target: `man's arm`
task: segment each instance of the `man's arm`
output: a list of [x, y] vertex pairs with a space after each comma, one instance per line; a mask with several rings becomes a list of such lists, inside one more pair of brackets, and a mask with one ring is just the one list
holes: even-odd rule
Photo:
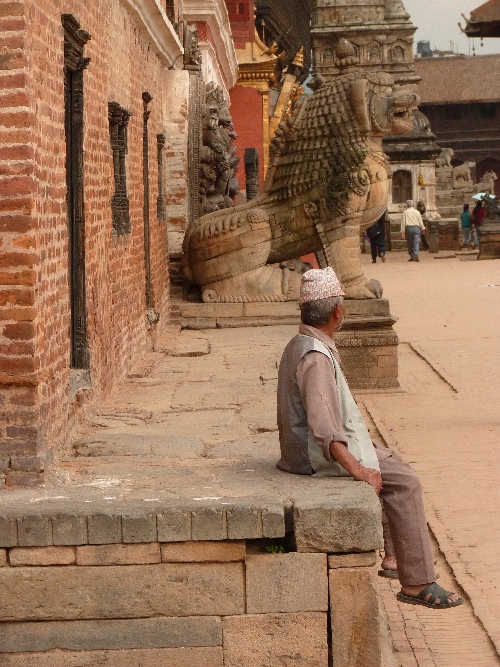
[[329, 447], [331, 456], [357, 481], [363, 481], [369, 484], [375, 491], [378, 496], [382, 488], [382, 480], [381, 473], [375, 469], [367, 468], [361, 465], [349, 451], [344, 443], [335, 441], [330, 443]]
[[309, 352], [301, 361], [297, 370], [297, 380], [302, 402], [306, 410], [309, 425], [317, 445], [322, 448], [326, 460], [336, 460], [356, 481], [364, 481], [371, 485], [378, 495], [382, 486], [381, 474], [376, 470], [362, 466], [347, 448], [347, 439], [343, 431], [337, 386], [334, 380], [330, 360], [323, 354], [319, 352]]

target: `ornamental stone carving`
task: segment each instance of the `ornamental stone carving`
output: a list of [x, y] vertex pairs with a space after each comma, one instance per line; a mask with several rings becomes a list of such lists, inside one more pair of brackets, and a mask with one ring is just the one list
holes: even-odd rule
[[[412, 130], [412, 112], [420, 100], [414, 92], [396, 87], [391, 76], [384, 72], [363, 73], [349, 67], [355, 51], [342, 52], [346, 73], [328, 82], [319, 81], [313, 95], [300, 97], [287, 121], [281, 123], [272, 144], [271, 158], [263, 194], [245, 204], [229, 210], [219, 210], [203, 216], [188, 229], [184, 241], [184, 272], [187, 279], [202, 286], [202, 300], [209, 302], [284, 301], [297, 298], [290, 288], [290, 275], [285, 278], [282, 263], [309, 253], [322, 251], [328, 264], [335, 268], [349, 299], [376, 298], [381, 295], [380, 285], [366, 279], [361, 268], [359, 245], [359, 233], [380, 218], [387, 206], [389, 180], [387, 173], [387, 161], [382, 150], [382, 140], [386, 133], [404, 134]], [[229, 162], [220, 170], [218, 160], [222, 161], [214, 145], [223, 142], [215, 127], [215, 107], [207, 104], [204, 143], [214, 154], [212, 182], [229, 194]], [[219, 129], [226, 112], [219, 109]], [[206, 201], [216, 203], [207, 190]]]
[[205, 102], [202, 106], [202, 145], [200, 155], [200, 209], [201, 215], [234, 206], [233, 199], [239, 191], [239, 184], [236, 174], [238, 169], [239, 161], [233, 141], [237, 137], [228, 106], [220, 87], [210, 83], [207, 87]]

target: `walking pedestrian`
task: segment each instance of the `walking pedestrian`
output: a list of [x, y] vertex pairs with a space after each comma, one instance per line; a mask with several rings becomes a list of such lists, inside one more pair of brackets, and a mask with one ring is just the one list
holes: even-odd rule
[[403, 213], [401, 229], [402, 236], [407, 242], [408, 252], [411, 258], [407, 261], [419, 261], [419, 249], [421, 232], [426, 230], [420, 213], [414, 206], [413, 200], [407, 200], [407, 207]]
[[344, 292], [332, 268], [308, 270], [302, 277], [300, 297], [301, 321], [299, 332], [286, 346], [281, 359], [278, 375], [278, 423], [281, 457], [276, 466], [289, 473], [326, 477], [350, 476], [371, 486], [382, 502], [385, 555], [382, 565], [384, 571], [397, 571], [401, 584], [398, 600], [435, 609], [444, 609], [463, 604], [464, 600], [437, 584], [420, 483], [414, 471], [392, 450], [374, 445], [343, 374], [341, 361], [333, 339], [334, 332], [341, 328], [345, 313]]
[[476, 204], [471, 215], [474, 234], [474, 245], [478, 248], [479, 246], [481, 233], [480, 228], [486, 215], [486, 212], [483, 205], [483, 201], [479, 200]]
[[382, 262], [385, 262], [385, 255], [386, 251], [385, 246], [385, 212], [379, 220], [367, 229], [367, 233], [370, 241], [372, 261], [375, 264], [378, 256]]
[[460, 216], [463, 238], [462, 245], [463, 247], [467, 245], [472, 248], [472, 236], [471, 215], [469, 209], [469, 204], [467, 203], [463, 205], [463, 210]]
[[[420, 199], [417, 203], [416, 208], [420, 213], [422, 217], [422, 219], [424, 219], [424, 215], [426, 212], [426, 207], [425, 203], [421, 200]], [[428, 251], [429, 249], [429, 245], [426, 236], [425, 230], [421, 230], [421, 242], [424, 250]]]

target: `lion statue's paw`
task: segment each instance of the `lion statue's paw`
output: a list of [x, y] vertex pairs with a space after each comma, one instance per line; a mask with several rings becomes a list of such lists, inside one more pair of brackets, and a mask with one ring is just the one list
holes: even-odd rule
[[382, 298], [383, 290], [381, 283], [377, 280], [371, 279], [359, 284], [344, 288], [346, 293], [346, 298], [355, 299], [365, 299]]

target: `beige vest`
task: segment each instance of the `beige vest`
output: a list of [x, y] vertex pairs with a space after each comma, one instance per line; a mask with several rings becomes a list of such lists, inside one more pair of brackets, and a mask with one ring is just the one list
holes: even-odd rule
[[278, 386], [279, 413], [290, 415], [287, 419], [281, 418], [280, 441], [283, 456], [277, 466], [287, 471], [302, 474], [315, 474], [319, 476], [351, 476], [337, 461], [328, 461], [324, 458], [321, 448], [316, 444], [307, 424], [307, 416], [301, 401], [296, 380], [296, 370], [301, 359], [310, 351], [320, 352], [330, 359], [338, 390], [343, 430], [348, 442], [348, 450], [363, 466], [379, 470], [377, 455], [361, 413], [353, 397], [339, 365], [328, 346], [312, 336], [297, 334], [285, 350], [280, 367]]

